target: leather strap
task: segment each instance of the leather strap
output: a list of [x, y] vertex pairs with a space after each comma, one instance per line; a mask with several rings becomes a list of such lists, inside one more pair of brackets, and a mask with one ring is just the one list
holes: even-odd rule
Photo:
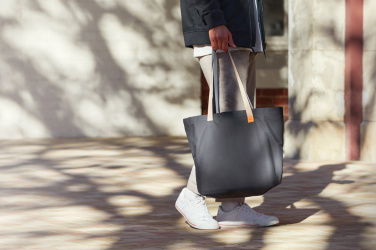
[[230, 51], [228, 51], [233, 67], [234, 68], [237, 80], [241, 94], [242, 98], [244, 104], [248, 119], [248, 123], [254, 122], [254, 119], [252, 109], [252, 105], [250, 101], [249, 97], [246, 92], [244, 88], [244, 86], [240, 78], [238, 71], [231, 55]]
[[[208, 114], [207, 121], [213, 121], [213, 113], [219, 113], [219, 93], [218, 88], [219, 90], [218, 77], [218, 61], [216, 52], [213, 49], [212, 56], [212, 72], [210, 82], [212, 82], [209, 93], [208, 108]], [[254, 122], [253, 112], [252, 111], [253, 107], [249, 98], [244, 88], [244, 86], [241, 80], [237, 69], [233, 59], [231, 55], [230, 51], [228, 51], [235, 73], [237, 81], [243, 102], [247, 115], [248, 123]], [[213, 108], [213, 101], [215, 105]]]

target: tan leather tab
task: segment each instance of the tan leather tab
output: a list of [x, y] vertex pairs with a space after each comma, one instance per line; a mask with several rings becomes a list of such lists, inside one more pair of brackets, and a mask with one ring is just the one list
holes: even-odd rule
[[254, 117], [252, 116], [248, 116], [248, 123], [250, 123], [254, 122]]

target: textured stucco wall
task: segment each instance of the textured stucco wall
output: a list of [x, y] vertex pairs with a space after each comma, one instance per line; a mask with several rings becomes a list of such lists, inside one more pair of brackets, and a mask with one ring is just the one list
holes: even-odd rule
[[83, 136], [96, 137], [166, 135], [184, 135], [182, 121], [184, 117], [200, 114], [199, 66], [192, 56], [192, 51], [184, 48], [181, 33], [179, 2], [174, 0], [48, 0], [2, 0], [0, 11], [0, 139], [15, 138], [79, 137]]
[[287, 49], [278, 51], [270, 51], [267, 47], [266, 57], [261, 53], [257, 55], [256, 60], [256, 82], [257, 88], [261, 89], [270, 88], [288, 88], [288, 53]]

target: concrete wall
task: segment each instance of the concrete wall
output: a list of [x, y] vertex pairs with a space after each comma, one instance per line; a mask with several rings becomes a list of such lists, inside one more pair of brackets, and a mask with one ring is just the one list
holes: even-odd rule
[[269, 46], [266, 53], [266, 57], [262, 54], [258, 54], [256, 58], [256, 84], [258, 89], [273, 88], [288, 88], [288, 52], [286, 47], [286, 50], [281, 50], [275, 51], [269, 48], [272, 46]]
[[376, 90], [376, 28], [375, 30], [376, 17], [375, 13], [376, 7], [376, 1], [372, 0], [364, 0], [364, 42], [363, 65], [363, 122], [361, 125], [361, 139], [362, 137], [361, 146], [361, 159], [363, 160], [376, 162]]
[[285, 141], [285, 156], [289, 158], [295, 158], [311, 160], [345, 159], [345, 137], [344, 114], [344, 51], [345, 11], [345, 0], [333, 0], [329, 1], [317, 0], [289, 0], [289, 7], [289, 115], [289, 120], [286, 124]]
[[183, 47], [180, 16], [179, 2], [175, 0], [42, 0], [2, 0], [0, 11], [0, 139], [12, 138], [79, 137], [137, 136], [160, 135], [184, 135], [182, 118], [199, 114], [200, 110], [199, 97], [200, 93], [199, 66], [192, 56], [192, 51]]

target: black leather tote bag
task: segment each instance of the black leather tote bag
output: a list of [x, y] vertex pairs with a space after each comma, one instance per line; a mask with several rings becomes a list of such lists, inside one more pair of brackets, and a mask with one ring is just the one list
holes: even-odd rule
[[254, 196], [261, 195], [281, 183], [283, 168], [283, 135], [284, 127], [282, 107], [260, 108], [254, 109], [245, 91], [230, 52], [228, 52], [232, 62], [246, 110], [219, 113], [218, 92], [218, 68], [217, 55], [213, 51], [213, 78], [209, 96], [208, 115], [204, 115], [187, 118], [183, 120], [194, 161], [196, 169], [196, 176], [198, 191], [202, 195], [218, 198], [230, 198]]

